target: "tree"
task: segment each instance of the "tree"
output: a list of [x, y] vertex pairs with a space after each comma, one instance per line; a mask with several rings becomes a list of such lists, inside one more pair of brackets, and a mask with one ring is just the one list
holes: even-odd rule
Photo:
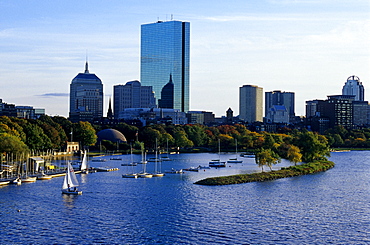
[[288, 149], [287, 155], [287, 159], [291, 162], [292, 162], [296, 165], [298, 163], [302, 161], [302, 154], [300, 153], [300, 149], [297, 147], [293, 145], [291, 145]]
[[175, 133], [174, 137], [175, 141], [175, 145], [178, 147], [182, 148], [189, 147], [193, 147], [193, 145], [194, 145], [192, 141], [188, 139], [186, 134], [185, 131], [180, 130], [176, 132]]
[[48, 136], [44, 133], [43, 129], [37, 125], [26, 121], [22, 126], [24, 131], [26, 135], [26, 140], [25, 142], [30, 149], [33, 150], [40, 150], [51, 149], [52, 147], [51, 141]]
[[161, 136], [160, 132], [159, 131], [148, 126], [149, 127], [146, 127], [142, 130], [139, 133], [139, 137], [140, 141], [144, 142], [144, 143], [146, 147], [155, 148], [156, 140], [158, 140]]
[[306, 130], [305, 130], [301, 132], [298, 132], [295, 136], [293, 145], [297, 146], [301, 150], [302, 156], [302, 160], [306, 162], [311, 162], [317, 160], [327, 160], [326, 156], [330, 156], [329, 146], [326, 137]]
[[0, 133], [0, 153], [11, 153], [15, 155], [18, 155], [24, 153], [29, 152], [29, 149], [25, 143], [21, 141], [22, 140], [18, 137], [7, 133]]
[[185, 125], [184, 128], [189, 140], [191, 140], [194, 144], [196, 146], [202, 146], [208, 144], [208, 137], [203, 127], [199, 125]]
[[263, 166], [267, 165], [270, 169], [271, 171], [272, 169], [272, 164], [276, 164], [280, 162], [281, 160], [281, 158], [275, 152], [270, 149], [263, 149], [263, 148], [257, 152], [255, 158], [255, 160], [259, 167], [261, 167], [263, 173]]
[[92, 126], [89, 122], [84, 122], [80, 121], [80, 122], [73, 124], [73, 135], [74, 141], [76, 141], [80, 142], [82, 146], [90, 146], [95, 145], [97, 141], [97, 137], [95, 129]]

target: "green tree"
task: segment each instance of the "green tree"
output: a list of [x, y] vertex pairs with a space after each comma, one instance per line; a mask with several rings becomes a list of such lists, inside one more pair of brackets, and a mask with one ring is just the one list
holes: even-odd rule
[[281, 160], [281, 159], [278, 154], [277, 154], [273, 151], [270, 149], [264, 149], [262, 148], [256, 153], [255, 160], [259, 167], [261, 167], [263, 173], [263, 167], [267, 165], [270, 169], [271, 171], [272, 169], [272, 164], [276, 164], [280, 162]]
[[325, 136], [319, 135], [316, 133], [311, 132], [306, 130], [297, 133], [295, 136], [293, 145], [297, 146], [301, 150], [302, 156], [302, 160], [305, 162], [311, 162], [317, 160], [327, 160], [326, 156], [327, 157], [331, 155], [330, 154], [328, 142]]
[[24, 131], [26, 135], [26, 140], [25, 142], [30, 149], [33, 150], [44, 150], [51, 149], [52, 147], [51, 141], [47, 135], [44, 132], [42, 128], [35, 124], [27, 122], [25, 122], [22, 126]]
[[161, 135], [161, 133], [157, 130], [149, 126], [148, 126], [139, 132], [139, 141], [144, 142], [145, 146], [153, 149], [155, 148], [156, 140], [160, 139]]
[[209, 142], [207, 134], [205, 132], [204, 127], [203, 127], [199, 125], [185, 125], [184, 128], [189, 140], [191, 140], [194, 144], [196, 146], [201, 146], [205, 145]]
[[29, 149], [25, 143], [21, 141], [22, 140], [18, 137], [7, 133], [0, 133], [0, 153], [4, 153], [18, 155], [29, 152]]
[[175, 141], [175, 145], [178, 147], [183, 148], [189, 147], [193, 147], [193, 145], [194, 145], [192, 141], [188, 139], [186, 134], [185, 131], [181, 130], [177, 130], [179, 131], [176, 131], [174, 137]]
[[73, 124], [73, 141], [77, 141], [81, 143], [82, 146], [90, 146], [95, 145], [97, 141], [97, 137], [96, 132], [92, 125], [88, 122], [84, 122], [80, 121], [80, 122]]
[[302, 161], [302, 154], [300, 153], [300, 149], [297, 147], [293, 145], [291, 145], [288, 150], [287, 153], [287, 159], [291, 162], [292, 162], [296, 165], [298, 163]]

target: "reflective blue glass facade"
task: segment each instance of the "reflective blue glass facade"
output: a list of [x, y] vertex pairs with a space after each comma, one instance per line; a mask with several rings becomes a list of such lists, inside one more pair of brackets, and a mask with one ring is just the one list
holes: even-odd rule
[[178, 109], [184, 112], [189, 111], [189, 70], [190, 26], [190, 22], [174, 21], [169, 21], [163, 22], [159, 21], [155, 23], [145, 24], [141, 25], [141, 75], [140, 79], [143, 85], [148, 86], [152, 86], [157, 100], [161, 98], [161, 90], [169, 81], [170, 74], [172, 74], [172, 80], [174, 84], [174, 109]]

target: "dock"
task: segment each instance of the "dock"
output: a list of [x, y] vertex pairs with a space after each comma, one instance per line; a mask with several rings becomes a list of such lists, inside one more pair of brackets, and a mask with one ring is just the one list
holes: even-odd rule
[[94, 169], [98, 172], [105, 172], [116, 171], [120, 170], [118, 168], [106, 167], [95, 167]]

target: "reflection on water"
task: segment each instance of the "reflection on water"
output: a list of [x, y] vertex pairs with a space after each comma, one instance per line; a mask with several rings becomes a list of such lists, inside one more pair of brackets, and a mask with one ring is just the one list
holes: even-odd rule
[[69, 209], [71, 209], [75, 207], [74, 203], [76, 198], [78, 198], [78, 195], [71, 195], [61, 194], [63, 201], [64, 206], [68, 208]]
[[[140, 179], [126, 179], [121, 177], [125, 170], [77, 175], [83, 195], [79, 196], [61, 195], [62, 177], [19, 186], [6, 186], [0, 188], [1, 244], [23, 243], [62, 244], [93, 244], [97, 243], [114, 244], [243, 244], [370, 244], [368, 222], [370, 218], [370, 152], [347, 152], [345, 153], [333, 153], [331, 158], [336, 164], [335, 168], [323, 173], [267, 182], [222, 186], [199, 186], [192, 183], [205, 177], [260, 171], [253, 159], [244, 159], [243, 164], [230, 164], [227, 168], [177, 174], [168, 174], [163, 178]], [[181, 154], [171, 155], [172, 161], [162, 163], [162, 170], [195, 167], [199, 165], [207, 165], [209, 160], [216, 157], [212, 154]], [[108, 166], [121, 168], [120, 161], [92, 162], [91, 166]], [[288, 166], [289, 162], [285, 161], [273, 167]], [[154, 164], [148, 164], [147, 171], [154, 171]], [[221, 155], [221, 160], [226, 160], [233, 155]], [[130, 156], [125, 155], [122, 161], [129, 161]], [[141, 157], [136, 155], [134, 161], [139, 161]], [[136, 170], [141, 170], [143, 165], [138, 165]]]

